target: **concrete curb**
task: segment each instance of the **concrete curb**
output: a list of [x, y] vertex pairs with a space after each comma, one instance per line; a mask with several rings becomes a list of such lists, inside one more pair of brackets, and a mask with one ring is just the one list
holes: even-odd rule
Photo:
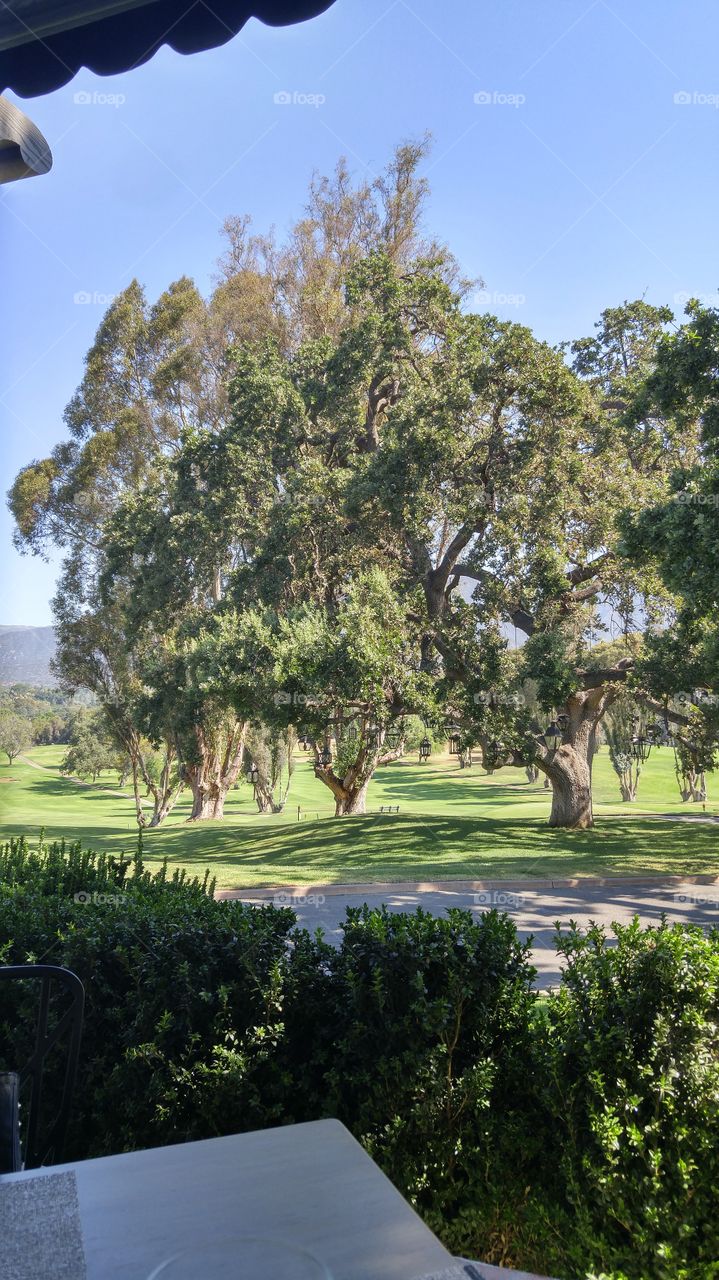
[[364, 882], [341, 884], [279, 884], [220, 890], [214, 894], [217, 899], [261, 900], [273, 895], [300, 896], [305, 897], [311, 894], [320, 894], [324, 896], [367, 896], [453, 892], [482, 892], [492, 890], [542, 890], [644, 885], [653, 888], [670, 887], [680, 884], [719, 884], [719, 876], [706, 873], [697, 875], [612, 877], [576, 877], [560, 879], [542, 879], [520, 878], [509, 880], [469, 880], [463, 879], [414, 882]]

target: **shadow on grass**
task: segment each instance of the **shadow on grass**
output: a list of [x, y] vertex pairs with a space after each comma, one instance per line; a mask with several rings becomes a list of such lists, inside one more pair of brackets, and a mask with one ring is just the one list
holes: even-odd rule
[[[148, 864], [168, 858], [171, 866], [183, 866], [196, 875], [209, 868], [223, 888], [256, 884], [469, 878], [558, 878], [603, 874], [633, 875], [692, 874], [719, 869], [715, 827], [630, 817], [601, 820], [592, 831], [572, 832], [548, 828], [545, 817], [516, 813], [503, 817], [481, 815], [481, 799], [489, 805], [511, 796], [513, 803], [542, 801], [542, 790], [491, 783], [460, 783], [433, 774], [418, 786], [415, 768], [401, 765], [402, 776], [384, 776], [374, 806], [391, 794], [397, 803], [432, 801], [446, 812], [380, 814], [295, 822], [290, 810], [280, 817], [259, 817], [245, 798], [233, 797], [224, 823], [187, 824], [186, 801], [161, 828], [143, 833]], [[49, 839], [64, 837], [98, 849], [133, 852], [137, 834], [131, 803], [107, 794], [102, 784], [82, 789], [59, 776], [37, 772], [26, 780], [22, 806], [3, 826], [5, 836], [25, 832], [34, 837], [43, 825]], [[463, 808], [471, 798], [473, 813], [460, 816], [446, 811], [456, 796]]]
[[692, 874], [715, 867], [716, 833], [702, 828], [693, 831], [690, 840], [678, 824], [639, 820], [583, 832], [555, 831], [540, 820], [451, 818], [399, 814], [323, 820], [294, 826], [253, 824], [209, 829], [209, 824], [166, 828], [148, 834], [144, 843], [148, 854], [200, 870], [207, 866], [222, 873], [222, 883], [280, 882], [284, 880], [342, 882], [369, 879], [477, 878], [523, 876], [544, 878], [599, 874]]

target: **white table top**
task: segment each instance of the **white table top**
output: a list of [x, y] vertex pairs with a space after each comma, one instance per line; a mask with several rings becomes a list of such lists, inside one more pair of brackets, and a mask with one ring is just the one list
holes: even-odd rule
[[0, 1177], [0, 1184], [70, 1170], [76, 1175], [88, 1280], [144, 1280], [168, 1253], [189, 1248], [209, 1237], [243, 1233], [285, 1240], [310, 1251], [325, 1263], [335, 1280], [406, 1280], [451, 1266], [450, 1256], [340, 1121], [321, 1121], [136, 1152]]

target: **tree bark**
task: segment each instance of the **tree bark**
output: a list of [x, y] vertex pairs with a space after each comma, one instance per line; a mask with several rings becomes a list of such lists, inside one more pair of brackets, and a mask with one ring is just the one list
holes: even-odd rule
[[196, 760], [185, 765], [185, 779], [191, 788], [193, 800], [189, 821], [221, 820], [224, 816], [224, 806], [227, 794], [238, 778], [241, 769], [245, 735], [247, 727], [245, 723], [235, 722], [211, 740], [200, 725], [195, 733]]
[[555, 754], [555, 759], [548, 774], [552, 788], [552, 801], [549, 825], [553, 827], [564, 827], [572, 829], [584, 829], [593, 826], [591, 778], [591, 764], [571, 747], [562, 746]]
[[277, 802], [274, 797], [271, 787], [267, 784], [260, 781], [254, 785], [254, 797], [260, 814], [274, 814], [282, 811], [284, 807], [284, 801]]
[[562, 743], [556, 751], [546, 751], [537, 758], [537, 765], [549, 779], [552, 789], [552, 801], [549, 826], [573, 829], [585, 829], [593, 826], [592, 787], [592, 761], [597, 748], [597, 730], [602, 717], [615, 696], [614, 690], [600, 687], [577, 693], [569, 699], [564, 709], [569, 718], [569, 724]]
[[335, 798], [335, 817], [366, 813], [366, 797], [369, 784], [377, 766], [402, 758], [404, 751], [404, 743], [392, 750], [383, 750], [384, 733], [380, 734], [375, 745], [368, 747], [363, 734], [357, 756], [342, 778], [336, 775], [331, 767], [323, 767], [315, 760], [314, 766], [315, 776], [329, 788]]
[[677, 772], [677, 776], [682, 802], [705, 803], [707, 795], [705, 773], [690, 771], [686, 773]]
[[620, 777], [620, 791], [622, 802], [632, 802], [636, 800], [637, 790], [637, 786], [634, 780], [628, 781]]
[[342, 797], [336, 796], [336, 816], [342, 816], [352, 814], [364, 814], [366, 810], [366, 797], [370, 778], [359, 786], [347, 789]]

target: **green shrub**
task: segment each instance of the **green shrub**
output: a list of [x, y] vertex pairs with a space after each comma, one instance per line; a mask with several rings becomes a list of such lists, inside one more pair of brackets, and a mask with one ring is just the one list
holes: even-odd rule
[[536, 973], [510, 919], [491, 910], [476, 921], [469, 911], [451, 909], [439, 920], [421, 910], [407, 914], [364, 908], [347, 912], [343, 943], [334, 961], [333, 1022], [338, 1030], [329, 1078], [333, 1112], [344, 1120], [427, 1221], [456, 1250], [482, 1243], [482, 1256], [504, 1254], [502, 1238], [508, 1216], [521, 1212], [517, 1202], [536, 1162], [537, 1144], [527, 1120], [532, 1103], [527, 1077], [531, 1054], [531, 1028], [536, 995], [532, 988]]
[[585, 934], [574, 927], [558, 942], [566, 964], [561, 990], [548, 1000], [545, 1034], [540, 1043], [546, 1108], [553, 1131], [563, 1196], [571, 1227], [556, 1253], [558, 1274], [583, 1275], [586, 1270], [605, 1271], [618, 1280], [711, 1280], [719, 1272], [719, 932], [666, 923], [642, 929], [636, 919], [629, 927], [615, 926], [616, 945], [608, 945], [603, 929], [593, 925]]
[[[132, 865], [57, 845], [31, 852], [20, 842], [7, 847], [0, 858], [0, 963], [44, 962], [64, 965], [78, 974], [86, 988], [86, 1004], [80, 1075], [75, 1095], [67, 1158], [80, 1158], [207, 1135], [209, 1119], [193, 1111], [190, 1099], [183, 1098], [183, 1109], [174, 1106], [179, 1080], [188, 1064], [209, 1062], [230, 1033], [239, 1044], [271, 1020], [273, 995], [295, 917], [289, 909], [257, 908], [213, 900], [210, 884], [176, 874], [169, 880], [164, 870], [152, 877], [136, 858]], [[0, 1022], [0, 1053], [8, 1066], [12, 1055], [22, 1058], [29, 1046], [22, 1043], [22, 1027], [31, 1027], [30, 994], [13, 997], [5, 987]], [[229, 1126], [243, 1112], [239, 1096]]]
[[[73, 968], [86, 984], [87, 1011], [68, 1155], [69, 1159], [336, 1115], [343, 1120], [451, 1250], [572, 1280], [716, 1280], [719, 1275], [719, 935], [684, 926], [618, 927], [613, 942], [598, 928], [572, 929], [556, 941], [566, 966], [560, 990], [538, 1000], [528, 952], [507, 916], [449, 910], [443, 919], [364, 908], [349, 911], [338, 949], [295, 927], [291, 910], [214, 901], [211, 882], [144, 871], [141, 855], [115, 860], [61, 844], [32, 851], [19, 841], [0, 850], [0, 963], [47, 960]], [[29, 997], [11, 1005], [0, 988], [0, 1069], [29, 1049]]]

